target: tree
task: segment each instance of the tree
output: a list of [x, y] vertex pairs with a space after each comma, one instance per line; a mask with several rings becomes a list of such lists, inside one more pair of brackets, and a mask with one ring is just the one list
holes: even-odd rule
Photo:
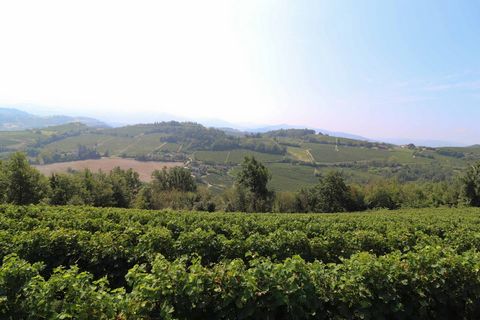
[[16, 153], [12, 154], [4, 167], [3, 182], [5, 193], [5, 202], [22, 205], [36, 203], [48, 196], [49, 188], [47, 179], [36, 169], [30, 166], [24, 153]]
[[84, 201], [86, 205], [87, 204], [99, 207], [107, 207], [112, 206], [116, 203], [113, 197], [113, 191], [112, 186], [107, 175], [101, 171], [95, 174], [86, 168], [80, 176], [82, 184], [85, 189]]
[[147, 184], [141, 188], [135, 199], [134, 206], [135, 208], [144, 209], [154, 209], [154, 204], [152, 188], [150, 184]]
[[242, 163], [240, 171], [237, 176], [236, 181], [238, 188], [245, 190], [249, 193], [247, 197], [251, 198], [251, 206], [248, 211], [257, 211], [262, 212], [271, 210], [273, 197], [273, 192], [268, 189], [268, 183], [271, 178], [271, 175], [266, 167], [252, 156], [251, 157], [247, 156]]
[[274, 212], [291, 213], [296, 212], [296, 194], [293, 192], [277, 192], [275, 195], [274, 208]]
[[113, 193], [114, 206], [127, 208], [132, 206], [133, 202], [139, 191], [141, 186], [141, 182], [139, 178], [139, 174], [131, 169], [123, 170], [119, 167], [115, 167], [109, 174], [109, 178]]
[[465, 174], [462, 178], [463, 188], [463, 195], [465, 199], [467, 204], [471, 206], [480, 207], [480, 161], [474, 165], [468, 168]]
[[[70, 204], [74, 198], [79, 199], [83, 198], [84, 190], [80, 180], [74, 175], [70, 174], [59, 174], [53, 173], [49, 179], [51, 191], [50, 204], [57, 205], [63, 205]], [[83, 203], [83, 201], [80, 202]]]
[[160, 209], [167, 208], [189, 210], [193, 208], [199, 197], [196, 195], [197, 187], [196, 182], [189, 169], [178, 167], [168, 169], [164, 168], [161, 170], [155, 170], [152, 174], [152, 182], [144, 185], [139, 191], [134, 202], [134, 206], [138, 208], [151, 209]]
[[1, 203], [5, 202], [6, 194], [6, 189], [8, 185], [6, 180], [6, 176], [5, 163], [0, 160], [0, 203]]
[[402, 194], [400, 186], [397, 180], [384, 180], [382, 181], [375, 181], [375, 183], [369, 184], [365, 189], [365, 201], [368, 208], [372, 209], [376, 208], [393, 209], [398, 209], [402, 204]]
[[355, 200], [352, 195], [351, 188], [347, 186], [341, 173], [336, 171], [331, 171], [325, 177], [321, 176], [318, 184], [312, 188], [301, 190], [297, 196], [297, 206], [299, 211], [310, 212], [338, 212], [353, 211], [356, 209]]
[[156, 169], [152, 174], [152, 184], [154, 191], [172, 191], [174, 190], [184, 192], [196, 192], [196, 185], [195, 180], [192, 175], [189, 169], [184, 168], [180, 167], [176, 167], [168, 169], [164, 167], [161, 171]]

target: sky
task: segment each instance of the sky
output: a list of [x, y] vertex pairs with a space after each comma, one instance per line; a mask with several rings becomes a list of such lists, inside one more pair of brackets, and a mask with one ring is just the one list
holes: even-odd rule
[[405, 0], [401, 1], [379, 0], [346, 1], [340, 0], [261, 0], [123, 1], [13, 0], [0, 2], [0, 106], [18, 106], [38, 114], [56, 113], [89, 116], [117, 122], [154, 121], [164, 114], [193, 119], [218, 119], [247, 126], [277, 124], [281, 123], [353, 133], [372, 138], [408, 138], [450, 141], [468, 144], [480, 143], [480, 1]]

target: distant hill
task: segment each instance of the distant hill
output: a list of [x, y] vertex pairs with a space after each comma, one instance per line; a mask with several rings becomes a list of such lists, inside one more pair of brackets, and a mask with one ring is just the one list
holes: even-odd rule
[[[317, 133], [321, 133], [325, 135], [333, 136], [343, 138], [358, 140], [366, 141], [370, 141], [372, 140], [362, 136], [343, 132], [332, 131], [323, 129], [316, 128], [314, 129]], [[307, 127], [303, 126], [296, 126], [285, 124], [278, 125], [274, 125], [257, 128], [252, 128], [245, 131], [253, 132], [266, 133], [264, 132], [274, 131], [282, 129], [303, 129]]]
[[13, 108], [0, 108], [0, 131], [15, 131], [38, 128], [45, 128], [45, 127], [61, 125], [69, 123], [79, 122], [91, 127], [108, 127], [105, 123], [93, 118], [83, 117], [76, 117], [60, 115], [48, 116], [44, 117], [35, 115]]
[[243, 137], [247, 135], [248, 133], [249, 132], [242, 131], [237, 129], [225, 127], [215, 127], [215, 128], [220, 130], [224, 132], [229, 135], [239, 137]]
[[436, 140], [426, 139], [418, 139], [398, 138], [385, 138], [380, 140], [399, 145], [404, 145], [412, 143], [418, 146], [441, 147], [465, 147], [468, 145], [460, 143], [451, 141]]

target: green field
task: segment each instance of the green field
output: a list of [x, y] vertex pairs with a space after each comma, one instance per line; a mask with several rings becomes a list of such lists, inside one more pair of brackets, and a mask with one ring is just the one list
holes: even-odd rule
[[297, 191], [303, 187], [309, 187], [317, 183], [319, 179], [315, 175], [315, 168], [307, 166], [298, 165], [294, 165], [286, 163], [275, 163], [267, 165], [267, 167], [270, 171], [272, 175], [272, 179], [270, 185], [274, 190], [283, 191], [289, 191], [293, 190]]
[[425, 319], [476, 318], [480, 311], [480, 243], [480, 209], [431, 209], [332, 214], [267, 214], [203, 213], [82, 207], [14, 206], [0, 206], [0, 254], [3, 262], [0, 268], [0, 318], [5, 319], [246, 319]]
[[194, 154], [194, 159], [198, 161], [214, 162], [215, 163], [222, 164], [227, 163], [227, 157], [230, 153], [230, 151], [196, 151]]
[[289, 155], [291, 155], [294, 159], [299, 160], [303, 162], [314, 162], [315, 160], [309, 151], [309, 150], [298, 147], [288, 147], [287, 150]]
[[402, 157], [401, 161], [412, 162], [412, 152], [408, 151], [396, 151], [386, 150], [370, 149], [362, 147], [338, 146], [331, 144], [318, 144], [308, 143], [303, 146], [310, 151], [316, 161], [322, 163], [352, 162], [355, 161], [380, 160], [389, 160], [393, 157], [397, 158]]
[[159, 134], [148, 134], [144, 135], [140, 135], [133, 138], [131, 140], [127, 145], [123, 145], [123, 148], [119, 149], [114, 149], [113, 152], [119, 155], [126, 154], [127, 156], [134, 157], [141, 154], [148, 154], [164, 145], [164, 142], [161, 141], [161, 137], [165, 135]]
[[0, 146], [4, 146], [17, 145], [20, 147], [28, 145], [29, 143], [33, 143], [43, 135], [39, 132], [29, 131], [0, 131]]
[[282, 160], [284, 156], [274, 154], [262, 153], [249, 150], [236, 149], [228, 151], [199, 151], [195, 152], [195, 159], [201, 161], [207, 161], [222, 164], [240, 164], [246, 156], [254, 156], [258, 160], [265, 162], [274, 162]]
[[[111, 141], [111, 137], [105, 135], [88, 133], [83, 135], [78, 136], [70, 137], [51, 143], [47, 144], [44, 148], [45, 151], [52, 151], [57, 150], [67, 152], [75, 151], [78, 147], [78, 145], [84, 145], [88, 147], [94, 147], [97, 145], [103, 145], [107, 143], [114, 146], [115, 142]], [[121, 143], [125, 143], [124, 139]]]
[[[319, 179], [314, 173], [327, 172], [332, 169], [325, 168], [322, 170], [309, 166], [286, 163], [268, 163], [266, 166], [273, 177], [269, 183], [270, 188], [276, 191], [298, 191], [303, 187], [310, 187], [318, 183]], [[232, 177], [237, 175], [240, 169], [239, 167], [235, 167], [228, 173]], [[229, 180], [233, 183], [233, 178]]]

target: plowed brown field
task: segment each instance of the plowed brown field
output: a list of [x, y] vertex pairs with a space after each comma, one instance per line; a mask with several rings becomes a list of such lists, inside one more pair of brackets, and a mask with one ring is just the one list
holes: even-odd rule
[[138, 161], [133, 159], [115, 158], [103, 158], [99, 159], [83, 160], [77, 161], [65, 162], [42, 165], [34, 165], [38, 170], [47, 176], [54, 172], [58, 173], [70, 171], [69, 169], [77, 171], [85, 169], [89, 169], [94, 172], [101, 170], [107, 172], [118, 166], [123, 169], [127, 169], [131, 168], [135, 171], [138, 172], [142, 181], [147, 181], [151, 180], [151, 173], [155, 170], [159, 170], [165, 167], [183, 166], [183, 162], [170, 162], [148, 161]]

